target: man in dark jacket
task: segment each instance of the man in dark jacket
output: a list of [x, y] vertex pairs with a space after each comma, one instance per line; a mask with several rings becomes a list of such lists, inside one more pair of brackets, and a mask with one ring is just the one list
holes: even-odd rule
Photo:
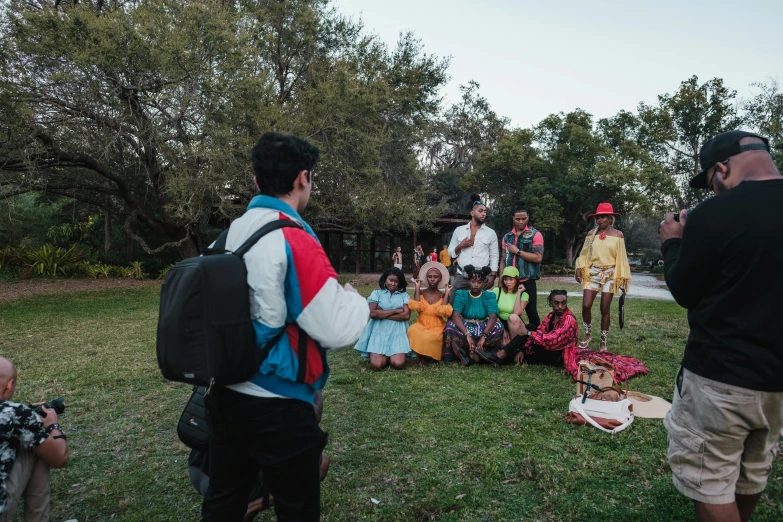
[[676, 384], [673, 406], [665, 419], [669, 439], [668, 455], [676, 488], [694, 501], [699, 521], [748, 521], [768, 480], [783, 425], [783, 344], [780, 340], [780, 319], [783, 315], [783, 222], [783, 180], [770, 155], [767, 140], [745, 131], [724, 132], [705, 143], [700, 152], [701, 172], [690, 181], [690, 187], [711, 189], [716, 195], [689, 212], [680, 212], [678, 223], [670, 213], [660, 227], [666, 282], [677, 303], [688, 309], [690, 333]]

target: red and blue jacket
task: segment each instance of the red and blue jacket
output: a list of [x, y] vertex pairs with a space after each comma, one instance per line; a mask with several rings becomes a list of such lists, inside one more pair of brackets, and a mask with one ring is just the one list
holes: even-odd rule
[[[266, 346], [281, 330], [285, 331], [251, 380], [229, 387], [238, 392], [261, 397], [282, 397], [312, 402], [316, 390], [323, 389], [330, 374], [325, 349], [336, 349], [355, 344], [369, 319], [369, 308], [364, 298], [357, 293], [344, 290], [337, 280], [337, 275], [311, 227], [285, 202], [269, 196], [256, 196], [250, 203], [246, 213], [232, 223], [226, 241], [226, 250], [236, 249], [256, 231], [268, 222], [280, 219], [295, 220], [305, 229], [289, 227], [274, 231], [261, 238], [247, 253], [244, 258], [247, 269], [251, 314], [259, 348]], [[306, 343], [306, 363], [302, 365], [298, 357], [300, 340]]]

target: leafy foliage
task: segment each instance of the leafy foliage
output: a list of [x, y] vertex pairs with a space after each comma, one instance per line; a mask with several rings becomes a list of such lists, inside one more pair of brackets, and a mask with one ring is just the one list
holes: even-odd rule
[[70, 270], [83, 258], [83, 254], [73, 246], [67, 249], [48, 244], [36, 249], [27, 251], [24, 255], [27, 266], [31, 269], [34, 274], [52, 277], [62, 275], [68, 275]]

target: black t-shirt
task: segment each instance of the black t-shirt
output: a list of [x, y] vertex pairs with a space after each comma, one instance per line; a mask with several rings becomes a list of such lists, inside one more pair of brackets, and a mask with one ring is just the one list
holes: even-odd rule
[[669, 239], [661, 246], [664, 256], [666, 282], [676, 301], [688, 310], [690, 333], [682, 364], [687, 369], [706, 378], [748, 389], [777, 392], [783, 391], [783, 240], [783, 179], [761, 181], [747, 181], [699, 205], [688, 218], [682, 239]]

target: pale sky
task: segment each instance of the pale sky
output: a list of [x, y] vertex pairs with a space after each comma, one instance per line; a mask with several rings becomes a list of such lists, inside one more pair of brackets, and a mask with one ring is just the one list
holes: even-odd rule
[[528, 127], [537, 123], [549, 114], [581, 108], [598, 118], [611, 116], [622, 110], [634, 111], [640, 101], [655, 105], [658, 94], [673, 93], [683, 81], [697, 74], [701, 84], [715, 76], [723, 78], [726, 86], [737, 91], [739, 98], [748, 98], [758, 91], [749, 84], [776, 78], [783, 81], [783, 39], [779, 28], [783, 18], [783, 0], [760, 0], [749, 2], [718, 0], [536, 0], [486, 0], [482, 2], [463, 0], [332, 0], [340, 14], [363, 19], [366, 27], [393, 48], [400, 33], [410, 30], [423, 42], [425, 53], [452, 57], [449, 73], [451, 80], [442, 93], [449, 103], [458, 99], [458, 86], [474, 79], [481, 85], [480, 91], [499, 115], [510, 117], [514, 126]]

